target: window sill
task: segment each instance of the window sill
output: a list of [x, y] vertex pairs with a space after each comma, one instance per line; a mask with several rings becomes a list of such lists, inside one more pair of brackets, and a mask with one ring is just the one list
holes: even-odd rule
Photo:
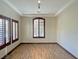
[[32, 37], [35, 38], [46, 38], [44, 37]]
[[1, 46], [0, 45], [0, 50], [1, 50], [6, 47], [6, 44], [5, 44]]
[[14, 39], [16, 40], [12, 40], [12, 44], [13, 43], [19, 40], [20, 39]]
[[6, 46], [10, 45], [11, 43], [11, 41], [7, 43]]

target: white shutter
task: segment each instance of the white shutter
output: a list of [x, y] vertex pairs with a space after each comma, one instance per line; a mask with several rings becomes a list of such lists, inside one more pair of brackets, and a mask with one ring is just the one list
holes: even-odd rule
[[4, 35], [5, 37], [4, 32], [4, 20], [2, 19], [0, 19], [0, 45], [1, 47], [4, 43]]

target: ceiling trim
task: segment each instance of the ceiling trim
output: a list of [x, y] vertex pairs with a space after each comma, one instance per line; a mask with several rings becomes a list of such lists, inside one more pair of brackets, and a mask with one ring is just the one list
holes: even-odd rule
[[32, 17], [54, 17], [54, 14], [24, 14], [21, 16]]
[[7, 4], [13, 9], [20, 15], [22, 15], [22, 14], [12, 3], [7, 0], [2, 0]]
[[57, 12], [54, 16], [55, 16], [59, 15], [62, 11], [74, 2], [74, 0], [70, 0], [69, 2], [58, 11]]

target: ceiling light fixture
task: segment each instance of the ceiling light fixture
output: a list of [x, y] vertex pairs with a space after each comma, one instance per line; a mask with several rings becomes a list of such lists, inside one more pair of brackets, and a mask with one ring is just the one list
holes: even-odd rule
[[42, 3], [40, 2], [42, 1], [38, 0], [38, 3]]
[[38, 12], [40, 12], [40, 9], [38, 9]]
[[39, 0], [38, 1], [38, 11], [40, 14], [40, 5], [41, 1]]
[[37, 13], [40, 13], [40, 9], [39, 10], [38, 8]]

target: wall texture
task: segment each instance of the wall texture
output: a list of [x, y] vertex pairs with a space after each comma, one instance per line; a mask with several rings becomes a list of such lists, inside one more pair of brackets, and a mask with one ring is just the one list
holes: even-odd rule
[[58, 16], [58, 27], [57, 31], [58, 29], [57, 37], [58, 43], [61, 45], [71, 53], [77, 57], [78, 56], [77, 52], [78, 54], [78, 49], [77, 51], [78, 47], [77, 49], [78, 44], [77, 46], [78, 41], [78, 37], [77, 39], [78, 34], [76, 33], [78, 33], [77, 28], [78, 22], [77, 15], [78, 17], [77, 12], [78, 14], [77, 9], [77, 0], [74, 1], [74, 2], [65, 9], [64, 8], [63, 12], [61, 12]]
[[46, 17], [45, 20], [45, 38], [42, 39], [40, 38], [37, 39], [38, 38], [34, 39], [36, 38], [33, 38], [33, 17], [22, 17], [21, 26], [21, 33], [22, 37], [21, 35], [22, 42], [27, 43], [42, 43], [43, 41], [43, 43], [56, 42], [56, 33], [57, 27], [56, 29], [57, 25], [56, 27], [57, 21], [55, 17]]
[[[5, 3], [4, 4], [3, 0], [0, 0], [0, 15], [2, 15], [12, 18], [16, 20], [17, 20], [21, 21], [18, 19], [20, 19], [20, 15], [17, 13]], [[0, 59], [6, 54], [12, 50], [14, 48], [20, 43], [20, 40], [12, 44], [1, 50], [0, 51]]]

